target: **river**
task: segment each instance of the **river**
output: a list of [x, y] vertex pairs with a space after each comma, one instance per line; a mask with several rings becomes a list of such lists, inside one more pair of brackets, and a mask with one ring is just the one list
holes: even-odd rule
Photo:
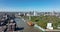
[[41, 32], [37, 29], [36, 29], [33, 27], [27, 25], [26, 21], [25, 21], [21, 18], [15, 18], [15, 20], [17, 24], [18, 27], [22, 27], [25, 28], [21, 31], [26, 32]]

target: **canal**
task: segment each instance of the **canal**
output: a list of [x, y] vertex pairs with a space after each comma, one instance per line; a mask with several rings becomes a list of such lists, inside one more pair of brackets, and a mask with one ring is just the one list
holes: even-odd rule
[[27, 21], [25, 21], [21, 18], [15, 18], [15, 20], [17, 24], [17, 26], [21, 28], [21, 27], [25, 28], [21, 31], [26, 32], [41, 32], [37, 29], [36, 29], [33, 27], [27, 25]]

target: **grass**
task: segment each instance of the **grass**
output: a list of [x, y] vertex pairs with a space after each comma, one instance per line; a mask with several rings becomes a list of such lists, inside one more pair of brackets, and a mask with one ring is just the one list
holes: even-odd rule
[[59, 18], [55, 16], [31, 16], [31, 20], [32, 22], [36, 22], [36, 24], [37, 24], [43, 28], [46, 28], [47, 24], [47, 23], [51, 22], [53, 24], [53, 28], [56, 29], [57, 29], [57, 27], [60, 23], [60, 18]]
[[[32, 23], [33, 22], [37, 22], [35, 23], [37, 24], [43, 28], [45, 29], [47, 25], [47, 23], [51, 22], [53, 25], [52, 25], [54, 29], [57, 29], [57, 26], [60, 25], [60, 18], [59, 18], [55, 16], [45, 16], [41, 15], [43, 16], [30, 16], [31, 18]], [[27, 16], [23, 16], [23, 18], [28, 19], [30, 18]]]

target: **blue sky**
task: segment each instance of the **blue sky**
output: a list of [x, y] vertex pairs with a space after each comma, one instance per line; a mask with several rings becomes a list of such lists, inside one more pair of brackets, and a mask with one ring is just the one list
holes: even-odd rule
[[[25, 11], [33, 11], [33, 10], [35, 11], [46, 12], [44, 11], [48, 12], [55, 11], [60, 12], [60, 0], [0, 0], [0, 11], [4, 11], [13, 12]], [[16, 11], [16, 10], [17, 10], [18, 11]]]

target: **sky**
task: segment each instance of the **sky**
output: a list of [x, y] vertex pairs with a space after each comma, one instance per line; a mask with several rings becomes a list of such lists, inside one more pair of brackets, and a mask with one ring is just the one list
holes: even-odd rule
[[60, 12], [60, 0], [0, 0], [0, 11], [3, 12], [21, 12], [22, 11], [23, 12], [32, 11], [45, 12], [52, 12], [53, 11]]

